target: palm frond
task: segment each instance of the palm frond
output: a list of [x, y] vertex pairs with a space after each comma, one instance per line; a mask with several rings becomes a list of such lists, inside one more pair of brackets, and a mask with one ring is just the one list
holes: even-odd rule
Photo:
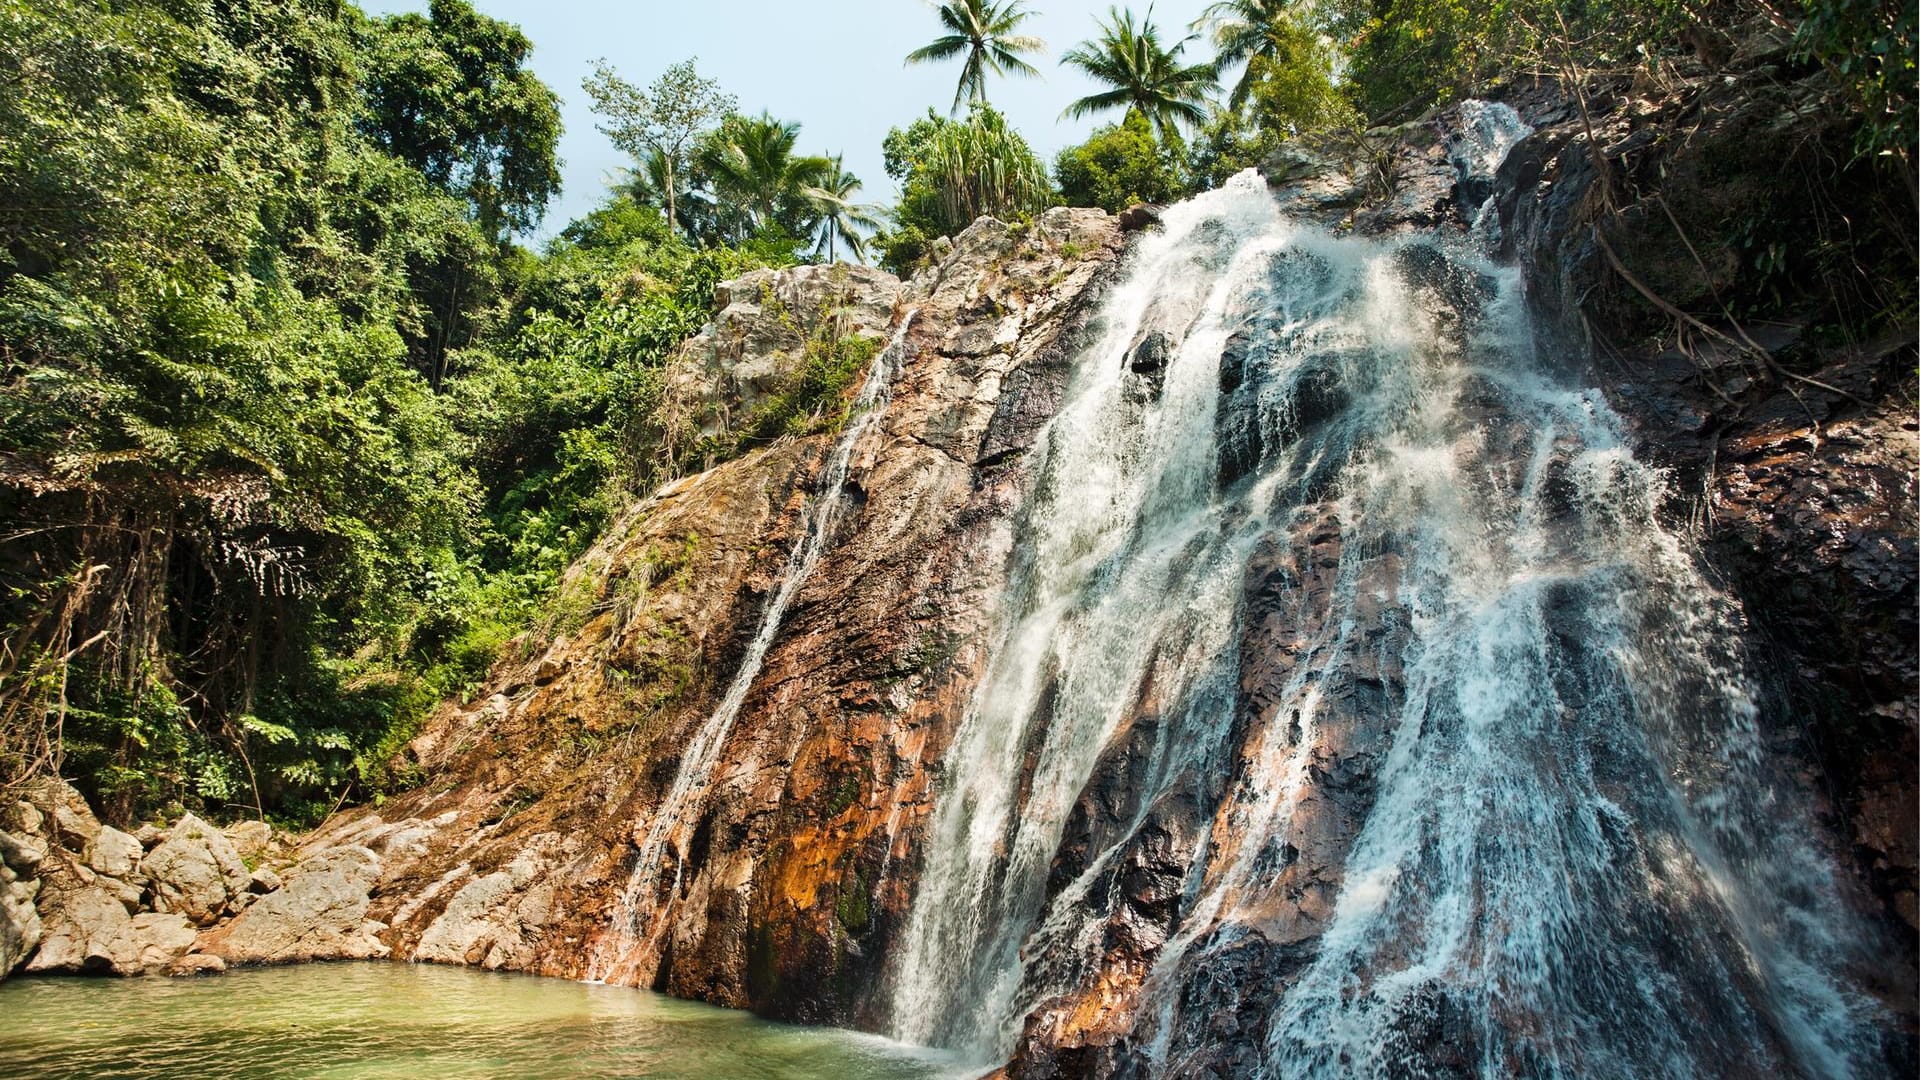
[[905, 63], [912, 64], [932, 62], [947, 60], [969, 48], [970, 40], [962, 36], [945, 36], [909, 53], [905, 59]]

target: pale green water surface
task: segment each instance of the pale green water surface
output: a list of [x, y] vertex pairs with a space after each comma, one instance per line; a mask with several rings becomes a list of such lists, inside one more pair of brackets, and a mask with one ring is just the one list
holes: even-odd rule
[[738, 1013], [631, 989], [432, 966], [378, 963], [317, 965], [244, 971], [218, 978], [166, 979], [15, 978], [0, 983], [0, 1076], [167, 1078], [323, 1077], [327, 1078], [638, 1077], [704, 1080], [771, 1078], [811, 1080], [897, 1080], [952, 1075], [952, 1062], [922, 1050], [859, 1033], [775, 1024]]

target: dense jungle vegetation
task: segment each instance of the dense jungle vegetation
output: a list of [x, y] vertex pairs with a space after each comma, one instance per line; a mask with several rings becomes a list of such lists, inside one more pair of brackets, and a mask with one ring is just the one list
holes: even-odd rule
[[[683, 465], [662, 454], [658, 376], [671, 348], [708, 319], [715, 283], [756, 267], [857, 258], [908, 273], [980, 214], [1015, 218], [1061, 202], [1110, 208], [1176, 199], [1259, 162], [1285, 141], [1311, 137], [1349, 144], [1518, 70], [1568, 76], [1710, 58], [1739, 28], [1764, 19], [1795, 35], [1794, 64], [1828, 76], [1828, 106], [1855, 117], [1845, 163], [1913, 183], [1915, 6], [1912, 0], [1507, 0], [1475, 5], [1452, 0], [1223, 0], [1191, 29], [1116, 7], [1059, 59], [1105, 88], [1068, 110], [1107, 123], [1047, 164], [989, 103], [995, 78], [1038, 76], [1043, 43], [1021, 33], [1030, 10], [1017, 0], [952, 0], [910, 62], [954, 64], [957, 93], [885, 138], [886, 168], [901, 190], [893, 207], [868, 206], [838, 157], [807, 152], [802, 124], [742, 105], [688, 61], [637, 84], [604, 64], [584, 83], [608, 138], [634, 158], [627, 180], [536, 252], [521, 243], [559, 188], [557, 96], [526, 69], [533, 41], [461, 0], [433, 0], [429, 14], [371, 18], [343, 0], [0, 0], [0, 740], [0, 784], [59, 770], [117, 821], [184, 809], [303, 822], [410, 782], [396, 752], [442, 699], [470, 691], [513, 638], [543, 620], [560, 573], [619, 506]], [[828, 363], [808, 407], [833, 399], [854, 368]], [[872, 57], [878, 80], [898, 60]]]

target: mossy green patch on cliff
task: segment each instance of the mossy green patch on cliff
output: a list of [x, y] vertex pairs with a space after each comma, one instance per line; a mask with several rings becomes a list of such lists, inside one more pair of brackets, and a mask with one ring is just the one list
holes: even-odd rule
[[835, 787], [829, 799], [825, 813], [829, 819], [838, 817], [851, 807], [858, 801], [862, 787], [860, 778], [850, 775], [842, 778]]
[[755, 408], [732, 436], [732, 453], [739, 453], [773, 441], [784, 435], [803, 435], [838, 431], [850, 417], [850, 410], [838, 403], [844, 392], [865, 369], [882, 345], [876, 338], [854, 335], [814, 338], [808, 342], [804, 362], [785, 389]]
[[849, 933], [857, 936], [865, 933], [872, 925], [871, 890], [865, 875], [855, 866], [849, 879], [842, 884], [835, 902], [835, 916], [840, 925]]

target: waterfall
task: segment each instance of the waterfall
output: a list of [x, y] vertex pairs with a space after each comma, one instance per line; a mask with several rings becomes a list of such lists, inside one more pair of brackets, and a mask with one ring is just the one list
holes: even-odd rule
[[[1762, 750], [1766, 706], [1743, 653], [1741, 609], [1703, 577], [1690, 538], [1662, 522], [1666, 477], [1638, 460], [1602, 394], [1569, 380], [1580, 365], [1541, 350], [1517, 274], [1458, 237], [1343, 238], [1287, 220], [1252, 172], [1166, 212], [1105, 302], [1103, 335], [1080, 356], [1063, 406], [1042, 435], [990, 661], [946, 754], [913, 905], [892, 968], [892, 1035], [999, 1062], [1015, 1050], [1029, 1020], [1077, 994], [1103, 997], [1152, 1073], [1183, 1074], [1227, 1041], [1241, 1046], [1233, 1073], [1279, 1077], [1856, 1075], [1871, 1070], [1875, 1008], [1850, 979], [1858, 952], [1845, 904], [1794, 786]], [[1524, 130], [1504, 107], [1483, 107], [1451, 152], [1467, 178], [1485, 179]], [[1049, 1024], [1111, 1023], [1064, 1009]], [[1151, 872], [1170, 858], [1181, 863], [1164, 889]]]
[[[589, 971], [590, 981], [627, 982], [637, 978], [646, 965], [656, 962], [670, 921], [658, 918], [665, 899], [679, 892], [688, 842], [712, 782], [712, 773], [741, 709], [782, 626], [788, 606], [806, 582], [835, 533], [846, 506], [845, 489], [857, 445], [876, 427], [891, 397], [894, 380], [903, 361], [915, 312], [908, 310], [887, 345], [877, 352], [850, 409], [850, 418], [829, 455], [805, 514], [803, 535], [793, 546], [778, 586], [762, 614], [757, 629], [722, 700], [685, 745], [673, 783], [652, 814], [632, 874], [619, 899], [610, 935], [597, 946]], [[663, 881], [662, 870], [670, 848], [673, 853], [671, 877]]]

